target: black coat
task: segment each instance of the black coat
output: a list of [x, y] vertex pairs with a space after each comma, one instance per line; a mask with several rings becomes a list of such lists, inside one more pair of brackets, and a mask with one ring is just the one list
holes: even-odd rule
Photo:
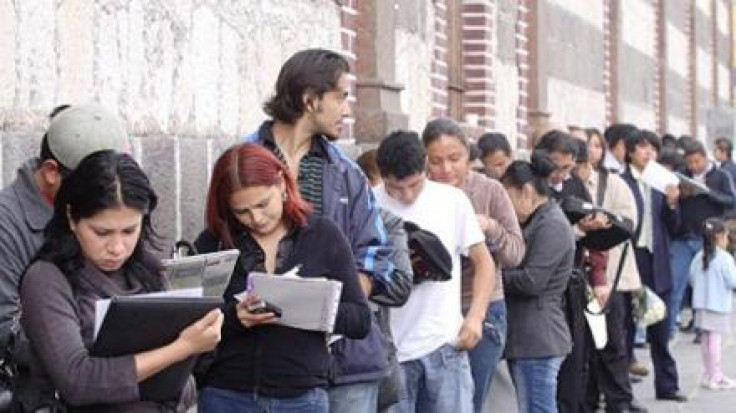
[[[668, 206], [664, 195], [650, 188], [651, 194], [652, 209], [653, 243], [652, 272], [648, 274], [640, 271], [640, 276], [643, 283], [657, 293], [663, 293], [672, 290], [673, 277], [670, 263], [669, 244], [671, 235], [675, 233], [680, 223], [680, 214], [679, 207], [673, 209]], [[629, 166], [621, 176], [629, 186], [635, 198], [639, 223], [635, 234], [639, 234], [639, 228], [642, 224], [642, 215], [644, 210], [642, 193], [637, 182], [631, 173]], [[637, 253], [637, 263], [640, 269], [649, 267], [639, 263], [639, 257]], [[633, 240], [635, 246], [636, 239]]]
[[[235, 243], [241, 254], [225, 293], [226, 309], [221, 343], [217, 347], [215, 360], [200, 385], [244, 392], [252, 392], [268, 397], [296, 397], [313, 388], [327, 386], [329, 357], [325, 333], [301, 330], [275, 325], [267, 325], [247, 328], [242, 325], [236, 315], [234, 295], [246, 290], [248, 273], [261, 268], [264, 260], [263, 251], [249, 235], [244, 233], [236, 239]], [[301, 263], [299, 275], [303, 277], [325, 277], [341, 281], [343, 285], [334, 332], [350, 338], [360, 339], [367, 335], [371, 327], [370, 311], [357, 279], [356, 268], [349, 244], [337, 227], [328, 219], [312, 216], [307, 227], [292, 230], [280, 243], [275, 273], [280, 274]], [[220, 243], [211, 232], [205, 231], [196, 240], [195, 245], [200, 253], [218, 251]]]

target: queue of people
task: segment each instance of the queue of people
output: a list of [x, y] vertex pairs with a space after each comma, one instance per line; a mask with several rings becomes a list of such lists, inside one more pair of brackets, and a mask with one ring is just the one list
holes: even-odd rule
[[[164, 346], [115, 357], [93, 356], [96, 300], [163, 291], [170, 288], [155, 249], [160, 243], [150, 221], [158, 199], [141, 167], [128, 155], [130, 144], [122, 122], [99, 105], [62, 106], [54, 110], [38, 156], [20, 167], [16, 180], [0, 193], [0, 339], [13, 370], [11, 411], [186, 411], [195, 407], [205, 412], [480, 412], [493, 403], [492, 382], [508, 370], [519, 412], [646, 412], [631, 390], [636, 376], [649, 373], [633, 356], [642, 291], [649, 290], [668, 304], [664, 317], [646, 327], [657, 399], [683, 403], [676, 362], [669, 347], [688, 288], [703, 351], [703, 387], [716, 390], [736, 387], [736, 381], [724, 376], [720, 363], [721, 342], [730, 327], [731, 290], [736, 287], [736, 266], [729, 250], [728, 228], [734, 226], [735, 198], [730, 140], [719, 140], [712, 163], [702, 143], [686, 138], [665, 145], [656, 133], [625, 124], [611, 125], [602, 133], [595, 129], [553, 130], [539, 136], [528, 160], [515, 160], [509, 141], [499, 132], [481, 135], [474, 144], [456, 122], [445, 117], [428, 122], [422, 133], [396, 130], [354, 162], [334, 143], [350, 110], [347, 98], [350, 67], [339, 53], [312, 48], [292, 55], [283, 65], [265, 110], [270, 119], [220, 155], [212, 171], [202, 232], [194, 243], [199, 254], [237, 248], [240, 254], [225, 291], [223, 305], [181, 330], [177, 338]], [[274, 310], [252, 311], [257, 295], [235, 296], [249, 289], [251, 273], [281, 274], [297, 266], [301, 277], [331, 279], [342, 284], [332, 334], [283, 326]], [[138, 384], [173, 365], [197, 357], [192, 375], [171, 400], [146, 400]], [[675, 184], [656, 190], [643, 176], [648, 164], [658, 160], [707, 189]], [[605, 309], [607, 340], [603, 346], [594, 339], [596, 326], [585, 323], [591, 300]], [[584, 243], [592, 235], [605, 237], [620, 216], [628, 235], [606, 248]], [[597, 207], [574, 220], [565, 204], [573, 198]]]

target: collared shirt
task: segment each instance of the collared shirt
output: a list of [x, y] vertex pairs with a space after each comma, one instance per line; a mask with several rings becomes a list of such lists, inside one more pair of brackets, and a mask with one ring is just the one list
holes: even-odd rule
[[637, 181], [642, 198], [643, 204], [643, 208], [639, 235], [636, 241], [636, 246], [640, 248], [645, 248], [653, 252], [653, 225], [651, 193], [651, 188], [641, 179], [642, 173], [632, 166], [631, 171], [632, 177]]
[[[323, 188], [323, 169], [327, 156], [323, 147], [313, 138], [308, 152], [301, 158], [297, 175], [297, 180], [301, 197], [312, 205], [314, 213], [321, 216], [323, 211], [322, 186]], [[272, 133], [264, 136], [264, 145], [270, 150], [283, 162], [288, 165], [285, 155], [276, 143]]]
[[603, 161], [603, 167], [614, 172], [619, 174], [623, 172], [625, 168], [611, 153], [609, 150], [605, 154]]
[[693, 179], [700, 183], [704, 185], [706, 184], [706, 175], [714, 168], [714, 164], [709, 162], [708, 166], [707, 167], [702, 173], [698, 174], [693, 174]]

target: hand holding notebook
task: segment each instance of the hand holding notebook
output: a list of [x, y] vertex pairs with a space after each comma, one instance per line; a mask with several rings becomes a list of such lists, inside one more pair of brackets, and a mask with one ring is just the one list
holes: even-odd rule
[[272, 275], [255, 272], [251, 272], [248, 277], [249, 289], [235, 297], [239, 300], [243, 300], [247, 294], [255, 294], [261, 299], [281, 310], [281, 316], [274, 323], [300, 329], [315, 331], [332, 332], [337, 314], [342, 286], [341, 282], [324, 278], [306, 278], [293, 275]]

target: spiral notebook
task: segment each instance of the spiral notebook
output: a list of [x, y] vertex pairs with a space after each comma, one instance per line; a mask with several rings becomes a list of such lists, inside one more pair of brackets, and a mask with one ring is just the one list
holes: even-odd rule
[[277, 324], [305, 330], [320, 331], [331, 333], [333, 331], [339, 305], [342, 286], [342, 282], [323, 278], [307, 278], [291, 275], [283, 276], [252, 272], [248, 278], [250, 292], [256, 294], [264, 300], [281, 308], [282, 315]]

